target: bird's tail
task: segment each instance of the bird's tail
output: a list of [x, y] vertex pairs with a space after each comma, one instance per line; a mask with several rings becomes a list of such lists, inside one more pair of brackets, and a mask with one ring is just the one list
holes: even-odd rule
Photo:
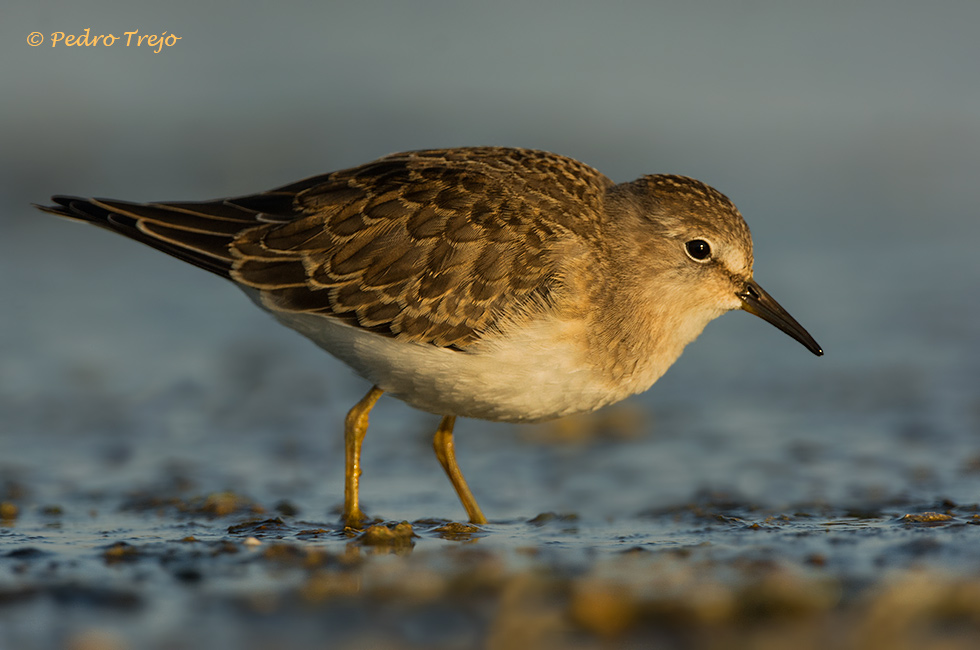
[[295, 206], [296, 186], [290, 186], [261, 194], [237, 198], [203, 202], [134, 203], [110, 199], [83, 198], [68, 196], [52, 196], [52, 206], [34, 205], [41, 210], [62, 217], [87, 222], [123, 235], [225, 278], [229, 278], [234, 259], [230, 245], [240, 234], [254, 227], [273, 222], [289, 222], [300, 216]]

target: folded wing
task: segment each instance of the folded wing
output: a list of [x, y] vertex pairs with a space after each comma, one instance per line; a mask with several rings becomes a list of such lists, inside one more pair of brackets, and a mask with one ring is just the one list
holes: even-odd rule
[[440, 346], [464, 348], [500, 322], [549, 299], [562, 280], [552, 252], [562, 238], [595, 236], [596, 215], [610, 180], [579, 162], [542, 152], [509, 149], [479, 148], [415, 152], [390, 156], [364, 166], [315, 177], [260, 194], [207, 202], [170, 202], [139, 204], [113, 200], [55, 196], [55, 205], [40, 209], [66, 217], [87, 221], [122, 234], [259, 292], [263, 304], [271, 310], [318, 313], [382, 334]]

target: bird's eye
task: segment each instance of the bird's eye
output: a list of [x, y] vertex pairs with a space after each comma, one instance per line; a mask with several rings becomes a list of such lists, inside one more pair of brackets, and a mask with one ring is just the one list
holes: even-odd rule
[[703, 262], [709, 260], [711, 256], [711, 247], [707, 241], [700, 239], [697, 239], [686, 242], [685, 247], [688, 255], [696, 261]]

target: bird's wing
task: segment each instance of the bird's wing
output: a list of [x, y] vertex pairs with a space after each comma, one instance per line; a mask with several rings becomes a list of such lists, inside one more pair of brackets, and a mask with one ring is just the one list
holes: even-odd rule
[[580, 162], [543, 152], [494, 147], [413, 152], [389, 156], [363, 166], [315, 177], [260, 194], [212, 202], [135, 204], [112, 200], [54, 197], [57, 206], [42, 209], [59, 215], [89, 221], [118, 232], [257, 291], [270, 310], [324, 314], [382, 334], [418, 342], [463, 348], [502, 321], [548, 296], [560, 280], [558, 267], [550, 253], [562, 238], [595, 238], [604, 194], [612, 181]]

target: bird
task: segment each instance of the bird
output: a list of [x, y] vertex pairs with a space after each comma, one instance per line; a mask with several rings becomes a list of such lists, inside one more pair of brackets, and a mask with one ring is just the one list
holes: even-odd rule
[[360, 507], [361, 448], [374, 405], [385, 392], [420, 410], [442, 416], [432, 444], [472, 524], [488, 523], [457, 464], [453, 435], [456, 417], [512, 422], [537, 422], [595, 410], [651, 388], [714, 317], [739, 309], [764, 319], [819, 356], [824, 352], [809, 333], [754, 280], [752, 236], [738, 209], [724, 194], [691, 177], [656, 173], [618, 184], [584, 162], [545, 151], [499, 147], [468, 147], [398, 152], [359, 166], [312, 177], [262, 193], [209, 201], [136, 203], [112, 199], [57, 196], [39, 210], [113, 231], [234, 282], [257, 305], [352, 368], [372, 386], [346, 416], [343, 526], [358, 530], [371, 522]]

